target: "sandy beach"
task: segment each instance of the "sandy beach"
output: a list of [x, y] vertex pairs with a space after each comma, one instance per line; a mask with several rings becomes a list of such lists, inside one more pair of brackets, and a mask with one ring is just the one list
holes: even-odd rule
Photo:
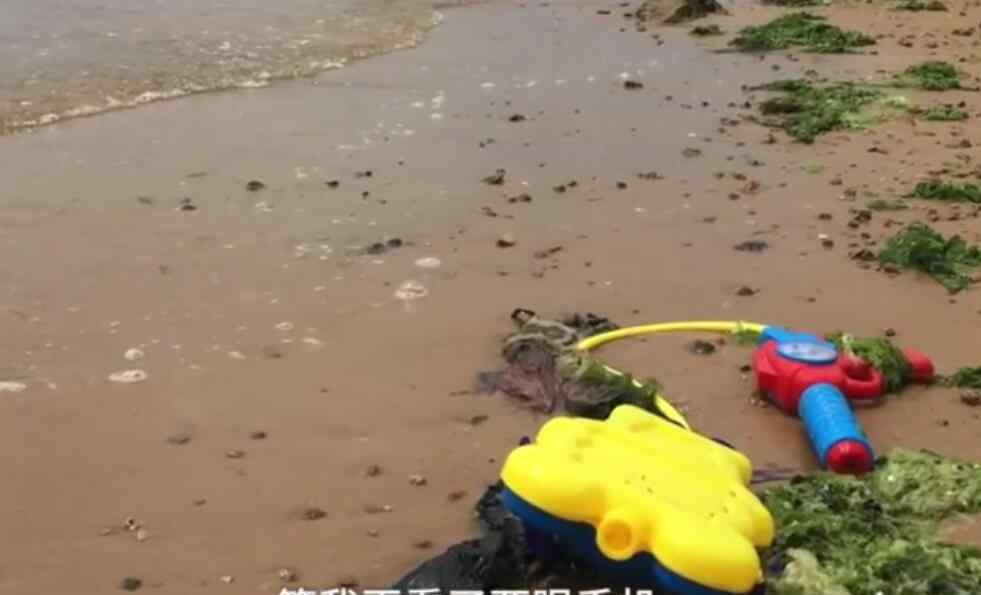
[[[278, 568], [293, 568], [304, 586], [384, 588], [415, 565], [471, 533], [471, 505], [497, 476], [507, 452], [546, 419], [498, 396], [473, 394], [474, 375], [500, 365], [499, 343], [517, 306], [544, 314], [596, 311], [623, 325], [682, 319], [744, 319], [822, 332], [840, 329], [871, 336], [894, 328], [897, 343], [930, 353], [941, 371], [979, 363], [981, 302], [976, 288], [953, 295], [914, 271], [892, 275], [858, 265], [848, 254], [935, 209], [934, 229], [981, 242], [978, 207], [922, 204], [848, 227], [869, 196], [895, 197], [949, 162], [975, 164], [979, 119], [950, 123], [897, 120], [863, 130], [831, 133], [806, 146], [748, 119], [763, 94], [742, 88], [813, 71], [831, 79], [862, 79], [932, 58], [952, 60], [974, 77], [980, 76], [978, 36], [951, 35], [951, 30], [981, 21], [981, 9], [958, 0], [950, 13], [899, 13], [868, 7], [820, 9], [839, 24], [881, 36], [874, 53], [841, 55], [716, 53], [739, 28], [780, 15], [779, 9], [739, 4], [731, 14], [699, 21], [721, 25], [727, 36], [695, 38], [687, 25], [636, 30], [617, 3], [584, 1], [500, 2], [450, 9], [422, 45], [270, 88], [193, 96], [0, 137], [0, 277], [2, 329], [0, 380], [23, 385], [21, 392], [0, 392], [0, 444], [8, 488], [0, 493], [0, 593], [108, 593], [132, 575], [151, 593], [279, 593]], [[735, 444], [757, 464], [812, 470], [816, 464], [800, 422], [754, 399], [748, 348], [725, 344], [710, 356], [692, 355], [683, 336], [619, 343], [603, 350], [604, 358], [639, 375], [655, 375], [697, 429]], [[914, 387], [859, 416], [880, 451], [899, 444], [981, 459], [979, 411], [961, 404], [956, 389]], [[953, 91], [943, 97], [978, 115], [981, 94]], [[109, 376], [131, 369], [147, 374], [140, 383], [112, 382]], [[732, 248], [754, 238], [770, 245], [758, 254]], [[499, 186], [481, 182], [498, 170], [506, 172]], [[125, 530], [130, 517], [146, 532]]]

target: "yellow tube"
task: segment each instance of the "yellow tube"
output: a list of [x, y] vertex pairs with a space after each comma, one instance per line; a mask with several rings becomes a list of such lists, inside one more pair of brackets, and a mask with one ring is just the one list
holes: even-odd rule
[[[659, 333], [674, 332], [706, 332], [735, 333], [746, 331], [761, 333], [766, 325], [755, 323], [739, 321], [685, 321], [683, 322], [659, 323], [618, 329], [586, 338], [579, 342], [576, 347], [580, 351], [589, 351], [604, 344], [625, 338]], [[657, 408], [666, 416], [687, 429], [691, 429], [687, 421], [662, 395], [658, 394], [655, 397]], [[619, 371], [609, 366], [604, 366], [611, 372], [622, 375]], [[634, 380], [635, 385], [641, 386], [639, 382]]]
[[577, 349], [584, 351], [589, 351], [601, 345], [624, 338], [652, 334], [670, 332], [710, 332], [735, 333], [743, 331], [762, 332], [766, 325], [755, 323], [739, 321], [685, 321], [683, 322], [660, 323], [619, 329], [586, 338], [577, 344]]

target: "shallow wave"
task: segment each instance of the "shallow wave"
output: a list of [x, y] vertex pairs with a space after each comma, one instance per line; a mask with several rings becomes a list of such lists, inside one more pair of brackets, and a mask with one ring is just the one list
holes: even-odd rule
[[264, 87], [278, 80], [307, 77], [345, 66], [349, 61], [416, 46], [441, 17], [429, 0], [278, 0], [273, 9], [266, 0], [75, 0], [69, 10], [60, 0], [20, 0], [0, 6], [0, 49], [6, 57], [0, 65], [0, 134], [22, 131], [57, 122], [204, 92]]

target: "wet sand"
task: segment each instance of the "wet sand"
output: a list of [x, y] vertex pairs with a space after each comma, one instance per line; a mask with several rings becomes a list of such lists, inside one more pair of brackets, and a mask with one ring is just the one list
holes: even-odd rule
[[[295, 568], [303, 585], [327, 588], [354, 581], [366, 588], [383, 587], [422, 560], [469, 534], [470, 508], [519, 437], [533, 433], [544, 419], [498, 397], [468, 395], [475, 372], [499, 366], [497, 348], [515, 306], [542, 312], [595, 311], [624, 325], [664, 320], [714, 318], [755, 320], [820, 331], [844, 329], [863, 335], [894, 328], [899, 342], [930, 353], [943, 371], [978, 362], [981, 302], [975, 289], [951, 298], [939, 285], [912, 272], [894, 277], [860, 268], [848, 256], [848, 243], [893, 232], [886, 222], [924, 217], [923, 210], [878, 214], [857, 230], [846, 226], [864, 191], [901, 194], [928, 171], [971, 151], [945, 147], [964, 138], [979, 142], [978, 125], [898, 122], [800, 145], [743, 119], [742, 103], [762, 97], [739, 88], [814, 69], [831, 78], [855, 78], [914, 64], [931, 52], [921, 44], [906, 49], [896, 39], [913, 30], [942, 32], [936, 56], [970, 55], [972, 39], [945, 35], [958, 24], [954, 17], [836, 9], [839, 22], [884, 33], [877, 55], [768, 57], [710, 53], [726, 38], [693, 39], [683, 27], [633, 31], [614, 4], [583, 2], [520, 5], [503, 2], [447, 12], [444, 24], [417, 50], [380, 57], [321, 77], [258, 91], [203, 96], [47, 127], [32, 134], [1, 138], [0, 238], [4, 331], [0, 380], [26, 383], [24, 392], [0, 394], [0, 442], [9, 488], [2, 493], [1, 592], [107, 593], [132, 575], [155, 593], [279, 592], [278, 568]], [[603, 357], [640, 375], [656, 375], [701, 431], [733, 442], [759, 465], [814, 467], [801, 423], [753, 401], [751, 381], [739, 372], [750, 350], [732, 345], [704, 358], [684, 349], [688, 337], [661, 337], [606, 347]], [[961, 404], [955, 390], [915, 388], [860, 416], [878, 449], [903, 445], [980, 458], [978, 411]], [[733, 16], [709, 19], [731, 32], [779, 12], [746, 6]], [[934, 227], [978, 242], [981, 222], [966, 216]], [[406, 303], [394, 294], [409, 279], [423, 284], [429, 295]], [[146, 370], [146, 382], [113, 384], [107, 375], [126, 369]], [[404, 245], [379, 255], [358, 254], [360, 247], [399, 237]], [[759, 254], [734, 251], [733, 244], [763, 238], [771, 247]], [[977, 114], [981, 95], [952, 92], [943, 101], [963, 101]], [[146, 540], [120, 527], [129, 516], [146, 528]], [[499, 168], [507, 170], [502, 186], [480, 183]], [[644, 83], [643, 89], [624, 90], [621, 73]], [[318, 521], [300, 518], [309, 506], [327, 512]], [[414, 264], [427, 256], [442, 261], [435, 270]], [[516, 246], [498, 248], [503, 233], [514, 234]], [[760, 291], [750, 298], [736, 295], [743, 284]], [[558, 246], [563, 249], [543, 260], [534, 253]], [[579, 183], [561, 194], [552, 189], [573, 179]], [[130, 348], [145, 353], [137, 362], [123, 356]], [[266, 188], [250, 193], [248, 181], [261, 180]], [[524, 192], [532, 202], [508, 202]], [[638, 179], [652, 170], [663, 180]]]

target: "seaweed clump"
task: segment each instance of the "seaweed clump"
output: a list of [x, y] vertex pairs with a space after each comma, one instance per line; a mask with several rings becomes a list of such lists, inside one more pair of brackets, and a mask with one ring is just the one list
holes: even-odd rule
[[829, 131], [861, 127], [865, 120], [862, 116], [863, 109], [884, 97], [878, 90], [847, 84], [840, 84], [818, 87], [804, 80], [787, 80], [774, 82], [757, 88], [761, 90], [783, 92], [782, 96], [770, 98], [758, 106], [764, 115], [781, 117], [780, 127], [796, 140], [810, 144], [820, 135]]
[[874, 595], [882, 593], [909, 595], [968, 595], [981, 592], [981, 551], [974, 547], [938, 542], [937, 533], [939, 521], [956, 514], [981, 512], [981, 466], [944, 458], [929, 452], [896, 449], [880, 460], [874, 472], [862, 479], [823, 472], [766, 492], [762, 498], [779, 528], [774, 546], [765, 553], [768, 568], [783, 570], [769, 581], [775, 595]]
[[964, 272], [981, 264], [981, 250], [976, 246], [970, 246], [962, 237], [955, 235], [947, 239], [924, 223], [913, 222], [887, 241], [885, 247], [880, 251], [878, 258], [881, 264], [897, 266], [922, 271], [944, 286], [949, 292], [954, 293], [964, 289], [971, 283], [971, 278]]
[[964, 111], [956, 107], [947, 105], [942, 105], [926, 108], [915, 108], [911, 109], [911, 113], [923, 120], [930, 121], [963, 121], [968, 119], [969, 115]]
[[846, 333], [836, 332], [825, 337], [834, 344], [838, 350], [862, 359], [882, 374], [885, 382], [886, 392], [896, 392], [902, 389], [912, 378], [913, 369], [910, 363], [900, 348], [886, 337], [858, 338]]
[[949, 202], [964, 202], [981, 204], [981, 188], [974, 184], [970, 183], [959, 184], [943, 182], [939, 180], [929, 180], [917, 184], [906, 197]]
[[951, 64], [941, 61], [929, 61], [907, 68], [903, 73], [894, 76], [895, 86], [916, 88], [931, 91], [942, 91], [962, 89], [961, 80], [961, 73]]
[[772, 6], [776, 6], [788, 8], [801, 8], [825, 6], [830, 4], [830, 0], [763, 0], [761, 4]]
[[963, 367], [959, 369], [952, 375], [944, 378], [943, 383], [948, 386], [959, 388], [965, 388], [981, 390], [981, 365], [974, 367]]
[[826, 22], [824, 17], [803, 12], [784, 15], [766, 24], [744, 28], [730, 44], [743, 51], [768, 51], [786, 49], [793, 47], [801, 47], [813, 52], [824, 53], [845, 53], [854, 48], [873, 45], [877, 42], [872, 37], [856, 31], [847, 31]]
[[896, 211], [905, 210], [909, 208], [904, 202], [898, 200], [876, 199], [866, 204], [867, 208], [873, 211]]
[[896, 8], [899, 10], [903, 10], [913, 12], [920, 12], [924, 11], [937, 12], [945, 12], [949, 10], [946, 4], [945, 4], [939, 0], [931, 0], [927, 1], [921, 0], [903, 0], [897, 4]]

